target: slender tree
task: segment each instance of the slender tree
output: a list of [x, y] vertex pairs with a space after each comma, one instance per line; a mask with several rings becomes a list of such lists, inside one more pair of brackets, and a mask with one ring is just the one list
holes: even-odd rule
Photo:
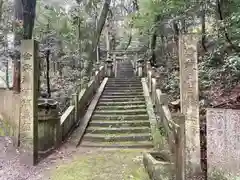
[[36, 4], [36, 0], [15, 0], [14, 3], [14, 18], [15, 16], [14, 25], [14, 44], [15, 48], [14, 59], [14, 65], [13, 90], [17, 92], [20, 92], [20, 51], [19, 51], [22, 39], [31, 39], [32, 37], [33, 30], [34, 26], [35, 12]]

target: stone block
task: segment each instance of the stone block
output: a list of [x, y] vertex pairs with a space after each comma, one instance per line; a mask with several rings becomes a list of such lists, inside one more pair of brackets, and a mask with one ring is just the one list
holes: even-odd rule
[[144, 166], [148, 173], [151, 180], [172, 180], [174, 176], [174, 166], [169, 160], [166, 155], [160, 152], [153, 152], [151, 153], [144, 153], [143, 156], [143, 162]]

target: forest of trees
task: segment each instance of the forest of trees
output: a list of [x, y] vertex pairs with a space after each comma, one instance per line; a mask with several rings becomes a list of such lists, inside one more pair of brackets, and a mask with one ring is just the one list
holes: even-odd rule
[[[20, 72], [19, 74], [20, 57], [19, 48], [20, 40], [33, 38], [40, 42], [40, 54], [42, 68], [41, 89], [50, 96], [59, 97], [74, 89], [76, 85], [76, 79], [82, 79], [81, 86], [89, 80], [91, 72], [99, 56], [103, 60], [106, 47], [105, 32], [104, 25], [109, 30], [111, 49], [128, 49], [141, 46], [145, 52], [144, 58], [149, 58], [152, 64], [165, 72], [165, 82], [162, 90], [169, 92], [173, 101], [179, 98], [178, 54], [177, 50], [178, 38], [179, 33], [187, 33], [194, 32], [200, 34], [199, 45], [199, 74], [201, 95], [200, 99], [204, 100], [204, 104], [208, 104], [219, 98], [226, 91], [239, 85], [240, 73], [239, 41], [240, 31], [239, 0], [203, 0], [199, 1], [171, 0], [121, 0], [115, 1], [107, 0], [103, 1], [95, 0], [58, 1], [14, 0], [0, 0], [1, 59], [1, 71], [9, 73], [0, 73], [2, 79], [10, 89], [13, 75], [13, 90], [19, 91]], [[62, 93], [54, 94], [60, 81], [65, 88]], [[60, 75], [61, 79], [55, 77], [56, 73]], [[14, 42], [10, 42], [13, 36]], [[206, 97], [214, 97], [207, 100]], [[14, 66], [10, 66], [12, 61]]]

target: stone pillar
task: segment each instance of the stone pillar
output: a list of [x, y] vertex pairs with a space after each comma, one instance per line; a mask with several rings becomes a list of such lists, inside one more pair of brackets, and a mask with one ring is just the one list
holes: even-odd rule
[[38, 151], [40, 155], [45, 155], [52, 151], [53, 150], [58, 147], [61, 142], [60, 128], [59, 124], [60, 120], [60, 116], [59, 116], [57, 107], [58, 103], [56, 100], [50, 99], [44, 99], [42, 98], [38, 100], [38, 109], [39, 107], [38, 116], [38, 138], [39, 142], [38, 147]]
[[156, 72], [155, 74], [156, 84], [156, 89], [158, 89], [162, 90], [161, 85], [161, 76], [160, 72]]
[[152, 103], [155, 108], [156, 102], [156, 86], [157, 84], [156, 79], [156, 75], [157, 73], [155, 68], [153, 66], [152, 71], [152, 77], [151, 82], [152, 80], [151, 87], [151, 91]]
[[143, 76], [143, 64], [144, 60], [143, 59], [139, 59], [137, 62], [137, 68], [138, 76], [141, 77]]
[[124, 61], [128, 60], [127, 59], [127, 54], [125, 52], [124, 57]]
[[114, 74], [116, 78], [117, 76], [117, 74], [118, 62], [116, 58], [116, 53], [113, 53], [113, 57], [114, 67]]
[[157, 89], [161, 89], [162, 91], [163, 87], [163, 86], [165, 74], [164, 72], [157, 72], [156, 75], [156, 87]]
[[23, 40], [21, 43], [21, 81], [20, 104], [20, 146], [23, 153], [20, 160], [24, 163], [34, 165], [37, 163], [38, 159], [38, 120], [37, 116], [38, 108], [37, 104], [38, 92], [39, 67], [39, 62], [37, 57], [38, 47], [37, 42], [33, 40]]
[[179, 51], [180, 73], [180, 90], [181, 108], [181, 112], [185, 115], [186, 119], [185, 125], [186, 141], [186, 166], [189, 171], [188, 173], [192, 174], [196, 172], [200, 171], [201, 166], [200, 165], [200, 138], [199, 115], [199, 95], [198, 78], [197, 55], [197, 45], [198, 39], [197, 35], [191, 34], [185, 35], [180, 35], [179, 40]]
[[135, 75], [139, 75], [136, 73], [138, 73], [137, 64], [137, 56], [135, 54], [133, 57], [133, 67]]
[[113, 67], [112, 60], [110, 59], [106, 61], [106, 68], [107, 66], [106, 71], [106, 75], [107, 77], [111, 77], [112, 75], [112, 69]]
[[152, 90], [152, 70], [151, 68], [148, 72], [148, 78], [147, 76], [148, 82], [147, 81], [148, 84], [149, 93], [151, 94]]

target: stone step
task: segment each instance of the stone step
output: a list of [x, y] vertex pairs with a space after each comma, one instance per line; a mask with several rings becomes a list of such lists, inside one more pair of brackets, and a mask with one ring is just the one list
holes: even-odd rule
[[104, 90], [107, 91], [109, 90], [110, 91], [120, 90], [118, 91], [122, 90], [121, 91], [127, 90], [126, 91], [130, 90], [135, 91], [143, 91], [142, 86], [140, 87], [133, 87], [129, 86], [121, 87], [123, 86], [117, 87], [111, 87], [113, 86], [109, 87], [107, 85], [107, 88], [106, 86]]
[[124, 99], [129, 98], [134, 99], [138, 98], [143, 99], [143, 95], [139, 95], [125, 94], [124, 95], [120, 94], [121, 95], [117, 94], [104, 94], [100, 97], [104, 99], [109, 98], [110, 99], [119, 98], [117, 99], [126, 98]]
[[90, 121], [89, 126], [90, 127], [113, 127], [117, 128], [118, 127], [142, 127], [144, 126], [149, 127], [150, 123], [148, 120], [127, 120], [123, 121], [123, 120], [121, 121], [117, 120], [113, 121], [115, 120], [106, 120], [102, 119], [104, 120], [94, 120]]
[[86, 133], [84, 137], [84, 140], [88, 141], [92, 141], [96, 142], [100, 141], [101, 142], [113, 142], [130, 141], [146, 141], [151, 140], [151, 135], [150, 133], [128, 134], [90, 134]]
[[134, 85], [126, 83], [127, 84], [109, 84], [104, 88], [142, 88], [142, 84], [134, 84]]
[[113, 89], [105, 89], [103, 93], [109, 92], [110, 93], [130, 93], [128, 92], [135, 93], [142, 93], [143, 95], [143, 89], [138, 89], [130, 88], [126, 89], [117, 88]]
[[118, 79], [108, 79], [108, 82], [106, 83], [117, 83], [115, 82], [123, 83], [127, 83], [125, 82], [132, 83], [141, 83], [141, 80], [139, 79], [134, 79], [124, 78], [120, 78]]
[[143, 97], [138, 97], [130, 98], [127, 97], [123, 98], [100, 98], [100, 100], [98, 101], [103, 102], [128, 102], [141, 101], [145, 101], [145, 98]]
[[133, 96], [138, 95], [142, 95], [144, 98], [143, 93], [142, 91], [138, 92], [126, 91], [114, 91], [116, 92], [112, 91], [105, 91], [101, 94], [104, 95], [132, 95]]
[[117, 110], [98, 110], [98, 109], [94, 111], [94, 114], [102, 114], [107, 115], [105, 114], [112, 115], [132, 115], [143, 114], [147, 114], [147, 113], [146, 109], [133, 109]]
[[108, 81], [106, 85], [106, 86], [111, 85], [116, 85], [120, 84], [123, 85], [121, 84], [133, 85], [131, 86], [136, 85], [141, 85], [141, 82], [135, 81], [137, 82], [131, 81]]
[[126, 92], [124, 91], [128, 92], [130, 91], [131, 92], [142, 92], [143, 91], [142, 87], [135, 88], [129, 87], [112, 87], [110, 88], [105, 88], [104, 91], [108, 91], [112, 92], [117, 91], [123, 91]]
[[[121, 75], [119, 74], [123, 75], [123, 76], [119, 76], [115, 78], [110, 78], [107, 80], [114, 81], [141, 81], [141, 78], [136, 76], [132, 77], [126, 76], [124, 76], [124, 71], [123, 73], [121, 73], [119, 71], [118, 75]], [[132, 74], [132, 72], [128, 73], [130, 72], [127, 73]]]
[[92, 119], [93, 120], [100, 120], [98, 121], [107, 120], [135, 120], [133, 121], [140, 120], [147, 120], [147, 122], [149, 118], [147, 114], [130, 115], [114, 115], [98, 114], [93, 114]]
[[128, 105], [116, 106], [112, 105], [110, 107], [110, 105], [108, 106], [104, 105], [106, 106], [101, 106], [99, 105], [95, 108], [98, 110], [123, 110], [138, 109], [146, 109], [146, 105], [144, 104], [142, 105]]
[[103, 102], [101, 101], [97, 104], [100, 106], [124, 106], [139, 105], [146, 105], [145, 100], [141, 100], [143, 101], [132, 101], [120, 102], [116, 102], [110, 101], [112, 102]]
[[111, 127], [88, 127], [86, 131], [86, 133], [95, 134], [112, 134], [117, 133], [115, 134], [122, 133], [149, 133], [151, 132], [149, 127], [121, 127], [117, 128]]
[[83, 139], [82, 144], [81, 142], [81, 147], [85, 147], [100, 148], [130, 148], [128, 149], [135, 148], [141, 148], [148, 149], [153, 148], [153, 144], [149, 141], [140, 141], [128, 142], [130, 141], [122, 142], [117, 142], [119, 143], [111, 142], [93, 142], [87, 141]]

